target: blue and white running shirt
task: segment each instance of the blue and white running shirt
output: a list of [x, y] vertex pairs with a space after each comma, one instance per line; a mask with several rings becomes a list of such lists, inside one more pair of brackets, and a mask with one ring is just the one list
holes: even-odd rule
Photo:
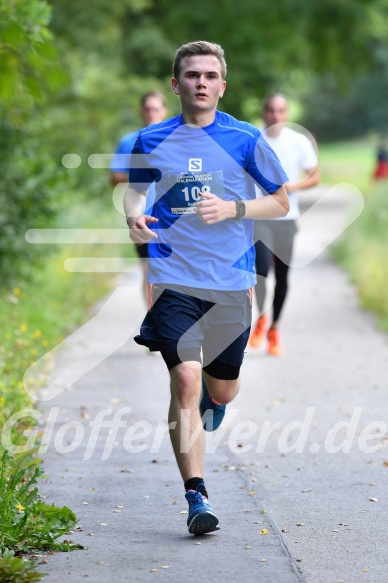
[[198, 288], [224, 290], [245, 290], [255, 285], [256, 279], [254, 264], [255, 254], [253, 244], [253, 219], [228, 219], [212, 225], [205, 225], [195, 213], [195, 203], [201, 199], [199, 192], [211, 192], [225, 200], [249, 200], [255, 198], [255, 181], [269, 194], [276, 192], [288, 179], [276, 155], [253, 125], [239, 121], [227, 114], [216, 111], [214, 123], [202, 128], [185, 124], [181, 115], [141, 130], [132, 152], [129, 180], [134, 190], [145, 191], [154, 181], [156, 193], [153, 214], [160, 222], [150, 225], [159, 237], [149, 243], [149, 268], [148, 279], [150, 283], [176, 284]]

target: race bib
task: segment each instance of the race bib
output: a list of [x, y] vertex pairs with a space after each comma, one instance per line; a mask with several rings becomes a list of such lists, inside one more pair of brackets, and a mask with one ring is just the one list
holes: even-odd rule
[[195, 204], [201, 199], [200, 192], [210, 192], [223, 199], [225, 198], [225, 193], [223, 175], [222, 170], [210, 172], [185, 172], [178, 175], [170, 175], [169, 180], [171, 185], [169, 189], [171, 211], [173, 215], [196, 214]]

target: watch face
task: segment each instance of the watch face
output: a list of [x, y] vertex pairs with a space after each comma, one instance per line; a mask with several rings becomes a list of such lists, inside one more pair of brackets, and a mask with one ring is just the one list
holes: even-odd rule
[[244, 202], [238, 202], [237, 205], [237, 214], [236, 218], [238, 219], [242, 218], [245, 214], [245, 206]]

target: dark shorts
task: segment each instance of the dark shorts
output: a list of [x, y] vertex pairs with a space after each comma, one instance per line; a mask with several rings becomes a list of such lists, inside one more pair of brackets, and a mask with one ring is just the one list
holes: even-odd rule
[[149, 257], [148, 252], [148, 244], [146, 243], [144, 244], [138, 245], [136, 244], [135, 246], [136, 252], [139, 258], [143, 259], [147, 259]]
[[250, 331], [251, 317], [251, 290], [237, 291], [216, 291], [168, 285], [153, 285], [153, 306], [147, 314], [140, 329], [140, 335], [135, 337], [135, 342], [146, 346], [152, 351], [160, 351], [169, 369], [184, 361], [197, 361], [203, 363], [203, 369], [217, 379], [234, 379], [238, 377]]

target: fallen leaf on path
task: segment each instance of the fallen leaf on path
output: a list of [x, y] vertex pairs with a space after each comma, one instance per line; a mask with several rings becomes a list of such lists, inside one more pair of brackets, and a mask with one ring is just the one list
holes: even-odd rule
[[153, 572], [157, 572], [159, 570], [155, 568], [154, 568], [149, 571]]
[[188, 514], [188, 511], [184, 510], [185, 511], [180, 511], [180, 514]]
[[282, 529], [281, 532], [284, 533], [288, 533], [289, 531], [285, 529]]
[[312, 490], [311, 486], [310, 488], [305, 489], [300, 492], [305, 493], [312, 491]]
[[369, 501], [374, 502], [378, 502], [378, 498], [373, 497], [369, 497]]
[[252, 546], [248, 545], [246, 545], [245, 548], [248, 549], [252, 549]]
[[249, 494], [251, 496], [256, 494], [256, 491], [250, 491]]
[[264, 528], [264, 529], [261, 530], [260, 534], [262, 535], [266, 535], [268, 534], [268, 530]]
[[107, 523], [99, 523], [100, 526], [107, 526]]
[[261, 557], [260, 562], [265, 562], [268, 560], [266, 558], [262, 558]]
[[169, 565], [164, 565], [166, 566], [160, 566], [160, 568], [164, 569], [168, 569], [169, 567]]
[[300, 522], [296, 523], [296, 526], [303, 526], [306, 524], [303, 522]]
[[95, 536], [95, 533], [88, 533], [87, 536]]

